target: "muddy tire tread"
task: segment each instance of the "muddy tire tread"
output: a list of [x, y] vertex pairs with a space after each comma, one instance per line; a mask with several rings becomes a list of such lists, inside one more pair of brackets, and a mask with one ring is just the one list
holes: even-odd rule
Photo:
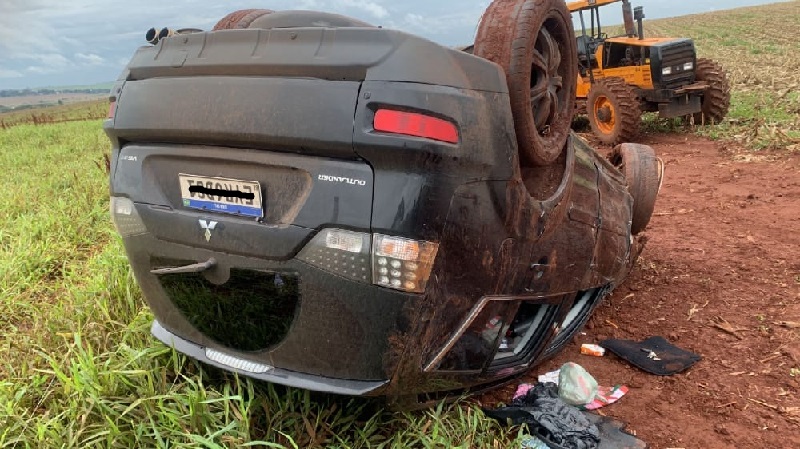
[[615, 147], [612, 153], [612, 160], [620, 169], [626, 178], [628, 191], [634, 199], [632, 213], [631, 234], [636, 235], [645, 230], [651, 219], [654, 209], [661, 181], [661, 174], [659, 168], [660, 163], [652, 147], [645, 145], [629, 143], [625, 143]]
[[[620, 78], [606, 78], [597, 81], [590, 91], [587, 97], [587, 113], [593, 131], [598, 140], [609, 145], [614, 145], [634, 140], [639, 134], [642, 113], [640, 103], [636, 89]], [[597, 126], [593, 107], [596, 97], [603, 93], [611, 100], [618, 118], [615, 126], [611, 134], [605, 134]]]
[[[494, 0], [485, 11], [476, 35], [473, 54], [496, 63], [505, 69], [521, 162], [540, 166], [552, 164], [562, 152], [568, 136], [574, 110], [577, 69], [575, 64], [569, 65], [570, 74], [564, 77], [562, 89], [566, 89], [566, 104], [561, 105], [559, 114], [545, 137], [537, 130], [531, 111], [530, 94], [531, 60], [530, 53], [536, 42], [540, 28], [551, 14], [561, 15], [571, 33], [572, 29], [571, 19], [564, 2], [560, 0]], [[572, 61], [577, 59], [576, 39], [566, 39], [566, 43], [559, 39], [562, 60]]]
[[217, 22], [211, 31], [235, 29], [243, 29], [248, 28], [253, 21], [262, 16], [273, 12], [272, 10], [264, 9], [244, 9], [231, 12]]
[[704, 93], [702, 101], [702, 112], [694, 115], [694, 120], [695, 124], [720, 124], [729, 111], [730, 105], [730, 85], [726, 73], [721, 65], [715, 61], [705, 58], [697, 58], [696, 79], [699, 81], [705, 81], [709, 83], [709, 89]]

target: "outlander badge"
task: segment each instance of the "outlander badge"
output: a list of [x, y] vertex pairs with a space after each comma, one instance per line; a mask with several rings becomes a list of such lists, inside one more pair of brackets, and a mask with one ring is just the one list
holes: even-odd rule
[[201, 228], [205, 230], [205, 231], [204, 235], [207, 242], [209, 242], [212, 235], [210, 231], [214, 230], [218, 223], [215, 221], [208, 221], [201, 219], [199, 221]]

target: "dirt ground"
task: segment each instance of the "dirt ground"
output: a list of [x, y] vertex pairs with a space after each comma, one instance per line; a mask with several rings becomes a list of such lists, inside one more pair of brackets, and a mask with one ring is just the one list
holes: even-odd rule
[[[666, 164], [665, 179], [652, 221], [646, 231], [649, 240], [636, 268], [627, 280], [598, 309], [584, 330], [558, 357], [531, 371], [528, 381], [569, 361], [581, 364], [603, 385], [625, 384], [631, 388], [627, 396], [600, 411], [629, 423], [629, 429], [653, 448], [800, 448], [800, 219], [800, 154], [739, 152], [689, 134], [644, 135], [640, 142], [653, 146]], [[653, 376], [626, 363], [612, 354], [601, 358], [581, 355], [578, 345], [613, 338], [641, 340], [659, 334], [678, 346], [700, 354], [704, 359], [684, 373], [667, 377]], [[480, 398], [486, 406], [499, 398], [509, 403], [517, 382]]]

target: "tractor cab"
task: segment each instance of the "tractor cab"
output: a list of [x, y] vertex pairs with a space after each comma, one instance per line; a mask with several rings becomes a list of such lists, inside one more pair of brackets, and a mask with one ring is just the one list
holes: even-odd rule
[[[577, 38], [578, 57], [581, 76], [593, 78], [593, 71], [601, 66], [605, 69], [610, 68], [648, 64], [649, 52], [649, 42], [645, 42], [642, 22], [644, 18], [643, 7], [637, 7], [634, 13], [628, 0], [623, 0], [623, 14], [625, 21], [625, 34], [609, 38], [602, 28], [600, 20], [599, 8], [604, 5], [617, 2], [622, 0], [583, 0], [569, 3], [568, 7], [571, 12], [578, 12], [581, 24], [581, 33]], [[584, 10], [589, 12], [589, 26], [588, 30]], [[634, 20], [638, 24], [638, 28], [634, 28]]]

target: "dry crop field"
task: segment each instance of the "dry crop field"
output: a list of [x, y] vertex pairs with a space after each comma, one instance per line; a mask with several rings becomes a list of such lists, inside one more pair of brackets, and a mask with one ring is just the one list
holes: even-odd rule
[[[509, 389], [420, 412], [396, 413], [386, 411], [378, 401], [320, 395], [240, 378], [197, 363], [156, 342], [149, 334], [151, 315], [130, 272], [121, 245], [108, 219], [107, 179], [103, 164], [109, 147], [99, 119], [34, 125], [29, 112], [0, 116], [10, 127], [0, 129], [0, 181], [7, 189], [0, 197], [0, 448], [109, 447], [235, 448], [242, 447], [426, 447], [500, 448], [517, 447], [525, 429], [504, 429], [485, 417], [479, 408], [510, 400]], [[648, 33], [695, 38], [701, 56], [716, 58], [727, 67], [734, 85], [732, 112], [726, 124], [689, 130], [672, 123], [650, 122], [642, 138], [665, 158], [668, 176], [649, 232], [651, 239], [630, 279], [602, 306], [586, 331], [588, 337], [641, 338], [655, 332], [703, 355], [705, 359], [686, 374], [664, 379], [643, 374], [610, 357], [582, 359], [573, 345], [547, 366], [532, 369], [532, 375], [570, 359], [583, 364], [605, 384], [622, 381], [632, 386], [628, 396], [602, 411], [626, 422], [653, 448], [800, 447], [800, 353], [796, 352], [800, 330], [779, 324], [800, 322], [800, 237], [788, 231], [800, 229], [800, 93], [800, 45], [793, 36], [800, 27], [800, 0], [766, 6], [646, 22]], [[40, 110], [54, 121], [105, 116], [105, 103]], [[718, 328], [723, 318], [731, 334]]]
[[800, 29], [800, 2], [794, 1], [713, 13], [692, 15], [679, 18], [647, 21], [645, 27], [647, 35], [669, 37], [694, 37], [699, 56], [718, 60], [726, 69], [733, 88], [732, 108], [726, 123], [718, 129], [710, 128], [703, 130], [703, 134], [713, 138], [722, 137], [734, 140], [750, 148], [800, 148], [800, 63], [800, 44], [796, 30]]
[[107, 100], [94, 100], [96, 101], [74, 103], [43, 108], [38, 108], [0, 113], [0, 129], [8, 128], [16, 125], [28, 123], [38, 124], [55, 123], [96, 119], [104, 118], [108, 111], [108, 104]]

